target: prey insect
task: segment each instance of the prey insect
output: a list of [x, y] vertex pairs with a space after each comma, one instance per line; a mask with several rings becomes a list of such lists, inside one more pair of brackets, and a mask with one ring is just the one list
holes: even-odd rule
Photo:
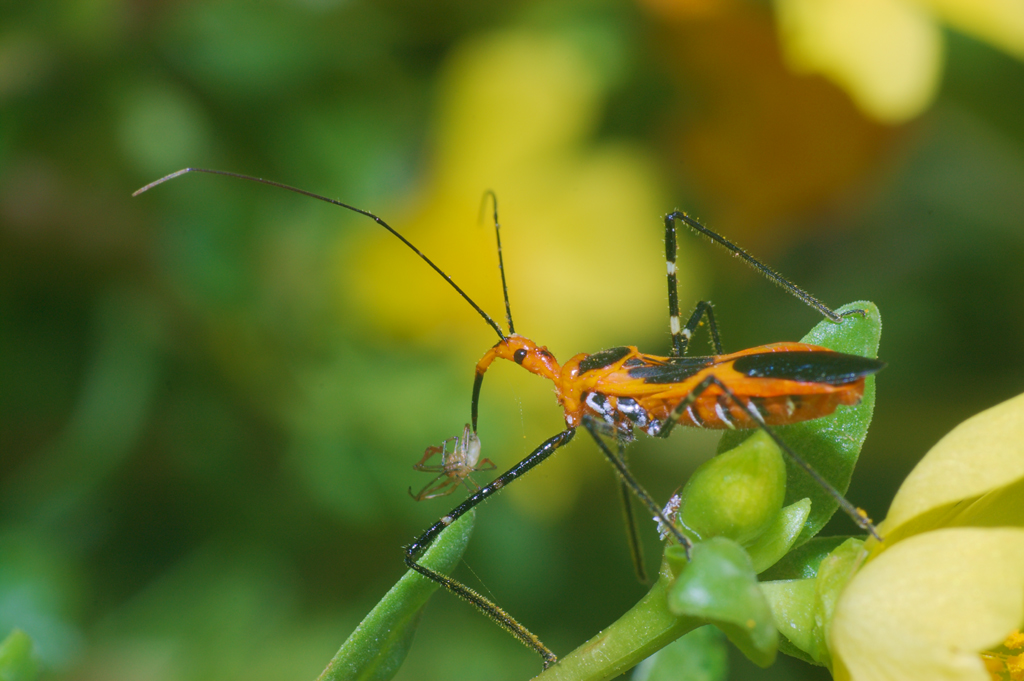
[[[457, 489], [460, 483], [464, 483], [471, 492], [478, 490], [479, 486], [469, 476], [474, 472], [494, 470], [497, 466], [487, 458], [480, 460], [481, 445], [479, 437], [471, 429], [470, 425], [466, 423], [462, 436], [454, 436], [443, 441], [441, 445], [428, 447], [419, 463], [413, 465], [413, 469], [420, 471], [438, 473], [437, 477], [423, 488], [419, 493], [413, 494], [411, 487], [408, 491], [411, 497], [418, 501], [449, 495]], [[426, 464], [434, 455], [440, 455], [441, 464]], [[448, 444], [453, 442], [454, 446], [448, 452]]]
[[[477, 362], [471, 400], [471, 431], [477, 433], [479, 397], [485, 372], [496, 359], [508, 360], [553, 383], [557, 400], [564, 412], [566, 428], [543, 442], [526, 457], [468, 497], [405, 548], [405, 564], [470, 603], [542, 657], [545, 669], [558, 659], [534, 634], [489, 599], [456, 580], [422, 565], [417, 560], [442, 531], [475, 506], [537, 466], [572, 440], [580, 427], [589, 433], [618, 475], [624, 499], [634, 496], [689, 554], [690, 542], [634, 477], [625, 458], [625, 445], [638, 430], [654, 437], [666, 438], [677, 425], [715, 429], [759, 429], [765, 432], [793, 462], [822, 487], [859, 526], [878, 538], [872, 522], [776, 434], [772, 427], [828, 416], [839, 406], [859, 403], [867, 377], [884, 368], [884, 362], [801, 343], [774, 343], [725, 355], [710, 302], [700, 301], [684, 325], [680, 320], [676, 273], [676, 226], [680, 223], [716, 243], [834, 323], [859, 310], [839, 314], [742, 249], [682, 212], [672, 212], [664, 217], [671, 347], [668, 356], [650, 355], [631, 345], [588, 354], [579, 354], [560, 364], [548, 349], [515, 332], [504, 274], [496, 200], [493, 196], [494, 222], [507, 322], [507, 333], [429, 258], [377, 215], [350, 205], [277, 182], [223, 171], [186, 168], [143, 187], [135, 195], [183, 174], [197, 172], [224, 175], [271, 185], [327, 202], [368, 217], [393, 234], [437, 272], [494, 329], [499, 341]], [[693, 334], [706, 320], [714, 352], [712, 356], [686, 356]], [[635, 562], [639, 556], [631, 518], [628, 522]], [[450, 481], [458, 477], [442, 472]], [[605, 439], [615, 439], [614, 448]]]

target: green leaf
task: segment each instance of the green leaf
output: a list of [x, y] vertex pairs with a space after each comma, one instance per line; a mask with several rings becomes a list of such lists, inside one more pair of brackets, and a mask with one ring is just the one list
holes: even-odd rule
[[[774, 428], [778, 435], [841, 493], [847, 489], [873, 414], [875, 392], [874, 377], [869, 375], [866, 380], [863, 398], [859, 405], [840, 408], [830, 416], [797, 424]], [[865, 312], [864, 316], [855, 315], [845, 318], [838, 324], [825, 320], [814, 327], [801, 341], [841, 352], [875, 358], [877, 354], [881, 325], [878, 309], [873, 303], [862, 301], [842, 306], [837, 312], [859, 309]], [[796, 544], [800, 544], [815, 536], [837, 509], [839, 504], [800, 468], [787, 459], [787, 490], [784, 504], [788, 505], [806, 497], [812, 500], [811, 512]], [[731, 449], [749, 436], [749, 432], [736, 431], [725, 434], [718, 445], [719, 453]]]
[[830, 624], [836, 603], [845, 586], [864, 558], [862, 539], [848, 538], [821, 560], [816, 577], [761, 582], [761, 589], [771, 608], [777, 628], [784, 633], [790, 645], [781, 646], [784, 652], [817, 665], [830, 666], [831, 662], [828, 645]]
[[32, 681], [39, 676], [39, 664], [33, 652], [33, 642], [27, 634], [18, 629], [14, 629], [0, 645], [0, 681]]
[[777, 651], [778, 634], [767, 602], [761, 591], [749, 557], [740, 545], [722, 536], [694, 545], [690, 563], [681, 573], [669, 591], [668, 600], [669, 610], [679, 616], [695, 617], [718, 626], [741, 651], [756, 664], [766, 668], [773, 662]]
[[813, 651], [817, 654], [815, 634], [816, 591], [814, 578], [761, 582], [761, 588], [770, 606], [777, 629], [782, 633], [786, 640], [780, 641], [780, 651], [813, 664], [820, 665], [809, 651]]
[[727, 678], [728, 668], [728, 654], [723, 633], [714, 626], [704, 626], [688, 633], [646, 659], [637, 666], [632, 674], [631, 681], [723, 681]]
[[754, 567], [755, 573], [760, 574], [772, 566], [787, 554], [801, 533], [811, 509], [811, 501], [806, 498], [781, 509], [771, 526], [755, 541], [745, 547]]
[[815, 621], [820, 624], [815, 628], [816, 640], [816, 648], [809, 651], [815, 659], [825, 666], [831, 667], [831, 658], [828, 644], [830, 627], [836, 604], [843, 590], [853, 574], [864, 560], [863, 540], [853, 538], [846, 541], [829, 554], [820, 564], [818, 574], [815, 580]]
[[[385, 681], [392, 678], [402, 664], [409, 649], [424, 606], [429, 598], [438, 588], [439, 584], [410, 569], [368, 614], [346, 641], [321, 675], [317, 681]], [[419, 563], [442, 574], [449, 574], [459, 562], [471, 536], [475, 515], [475, 511], [470, 511], [440, 534], [423, 555]]]
[[850, 537], [846, 536], [832, 536], [828, 537], [815, 537], [788, 553], [774, 565], [759, 575], [762, 581], [812, 578], [816, 576], [820, 564], [824, 558]]

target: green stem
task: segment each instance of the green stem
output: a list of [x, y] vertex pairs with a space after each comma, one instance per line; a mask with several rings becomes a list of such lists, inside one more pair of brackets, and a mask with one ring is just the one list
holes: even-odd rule
[[706, 623], [702, 619], [674, 616], [667, 608], [667, 591], [676, 577], [667, 562], [663, 562], [659, 572], [659, 579], [647, 594], [632, 608], [615, 622], [538, 676], [534, 681], [600, 681], [617, 677], [671, 642]]

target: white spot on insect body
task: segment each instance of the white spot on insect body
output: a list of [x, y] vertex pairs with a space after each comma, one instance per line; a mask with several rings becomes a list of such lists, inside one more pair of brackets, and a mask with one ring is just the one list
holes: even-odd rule
[[749, 411], [755, 418], [758, 422], [764, 423], [764, 418], [756, 406], [753, 400], [748, 400], [746, 403], [746, 407]]
[[670, 276], [675, 275], [677, 271], [676, 263], [670, 260], [666, 262], [667, 270], [667, 274]]
[[454, 521], [454, 519], [450, 516], [445, 515], [447, 516], [443, 516], [440, 520], [441, 524], [442, 524], [447, 527], [447, 526], [451, 525]]
[[648, 413], [640, 404], [637, 400], [627, 397], [620, 397], [615, 400], [614, 407], [621, 421], [643, 428], [649, 423], [650, 419]]
[[719, 419], [730, 429], [735, 429], [736, 427], [729, 417], [728, 412], [721, 403], [716, 401], [715, 406], [715, 412]]
[[618, 422], [617, 402], [615, 397], [610, 397], [597, 392], [591, 392], [584, 395], [584, 404], [606, 424], [627, 435], [630, 429], [623, 430]]
[[784, 404], [786, 411], [787, 417], [791, 417], [795, 411], [796, 406], [793, 400], [789, 397], [787, 397]]
[[594, 412], [607, 418], [611, 414], [612, 408], [604, 395], [596, 392], [591, 392], [586, 395], [585, 400], [586, 405], [594, 411]]
[[690, 419], [690, 420], [695, 426], [700, 427], [703, 425], [703, 421], [699, 418], [693, 408], [692, 404], [686, 408], [686, 413]]
[[670, 316], [670, 330], [673, 335], [679, 334], [681, 330], [680, 321], [677, 316]]

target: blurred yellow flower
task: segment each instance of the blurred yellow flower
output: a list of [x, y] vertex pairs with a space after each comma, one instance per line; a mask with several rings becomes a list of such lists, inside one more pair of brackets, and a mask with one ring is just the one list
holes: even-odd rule
[[[505, 266], [515, 331], [547, 345], [562, 363], [574, 354], [661, 338], [666, 351], [669, 339], [665, 284], [663, 215], [675, 208], [661, 188], [655, 163], [640, 147], [627, 142], [592, 141], [613, 78], [584, 46], [557, 32], [517, 30], [479, 36], [454, 49], [440, 76], [438, 117], [432, 126], [433, 150], [421, 190], [404, 211], [378, 209], [387, 220], [430, 257], [500, 325], [506, 327], [489, 202], [481, 224], [481, 199], [489, 188], [498, 196]], [[344, 310], [361, 310], [369, 327], [384, 328], [387, 339], [402, 336], [459, 356], [464, 365], [467, 411], [472, 364], [497, 340], [495, 333], [445, 283], [391, 237], [378, 231], [346, 239], [338, 260], [339, 287], [347, 301]], [[502, 468], [525, 455], [565, 424], [547, 385], [513, 367], [499, 366], [491, 370], [481, 404], [482, 437], [489, 456]], [[589, 476], [608, 474], [599, 456], [553, 457], [527, 486], [515, 485], [506, 496], [535, 516], [551, 518], [571, 507], [575, 493]], [[680, 298], [693, 299], [688, 289], [694, 278], [683, 242], [680, 257]], [[489, 417], [492, 408], [501, 410], [500, 418]]]
[[973, 417], [953, 430], [926, 455], [900, 488], [885, 521], [879, 527], [885, 542], [868, 541], [865, 566], [854, 576], [841, 595], [831, 624], [830, 641], [834, 678], [857, 681], [981, 681], [1023, 678], [1018, 671], [1023, 644], [1018, 631], [1024, 622], [1024, 394]]
[[944, 47], [941, 24], [946, 24], [1019, 58], [1024, 58], [1024, 4], [1018, 0], [775, 0], [776, 14], [781, 41], [788, 61], [794, 70], [822, 74], [844, 88], [867, 115], [884, 122], [899, 123], [918, 115], [931, 103], [938, 89], [943, 65]]
[[[668, 330], [665, 297], [662, 215], [675, 208], [660, 189], [655, 163], [638, 147], [625, 143], [591, 142], [609, 86], [608, 78], [574, 41], [557, 35], [523, 30], [478, 37], [455, 50], [441, 76], [438, 119], [433, 126], [434, 150], [421, 193], [407, 217], [392, 217], [391, 223], [433, 259], [503, 327], [504, 317], [492, 230], [478, 222], [484, 190], [494, 189], [499, 199], [506, 270], [516, 331], [549, 345], [561, 362], [579, 351], [595, 351], [607, 344], [637, 343], [636, 329]], [[484, 350], [497, 339], [492, 331], [435, 275], [402, 252], [401, 245], [374, 232], [356, 254], [349, 253], [341, 285], [355, 303], [392, 332], [423, 338], [443, 334], [443, 341]], [[682, 297], [691, 278], [683, 265]]]

